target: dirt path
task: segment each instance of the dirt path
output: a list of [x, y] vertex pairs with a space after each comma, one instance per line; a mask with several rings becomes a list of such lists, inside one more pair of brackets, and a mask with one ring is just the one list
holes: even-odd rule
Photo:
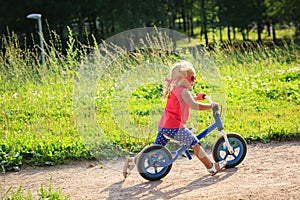
[[185, 158], [181, 158], [175, 162], [170, 173], [164, 179], [154, 182], [148, 182], [141, 177], [135, 169], [125, 182], [121, 172], [123, 161], [116, 161], [104, 165], [97, 163], [95, 167], [89, 167], [89, 162], [83, 162], [72, 165], [66, 165], [51, 167], [42, 167], [36, 168], [28, 167], [18, 172], [11, 172], [1, 176], [1, 197], [11, 185], [15, 188], [22, 184], [24, 189], [30, 189], [34, 196], [37, 196], [36, 190], [40, 188], [40, 184], [48, 185], [48, 180], [52, 175], [52, 185], [53, 189], [59, 186], [63, 192], [70, 195], [72, 199], [113, 199], [111, 200], [151, 199], [220, 199], [300, 199], [300, 141], [295, 141], [291, 142], [284, 142], [278, 143], [274, 142], [266, 144], [252, 144], [248, 146], [248, 153], [244, 162], [236, 168], [226, 170], [213, 177], [209, 176], [204, 168], [197, 159], [188, 160]]

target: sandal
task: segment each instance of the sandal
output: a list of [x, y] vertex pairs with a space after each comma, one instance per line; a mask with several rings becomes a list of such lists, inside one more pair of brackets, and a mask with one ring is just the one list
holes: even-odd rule
[[131, 170], [135, 167], [134, 157], [128, 157], [125, 162], [123, 168], [123, 175], [125, 179], [131, 174]]
[[223, 161], [219, 161], [218, 164], [219, 166], [217, 170], [216, 165], [216, 163], [214, 163], [212, 164], [212, 168], [211, 168], [207, 170], [211, 175], [212, 176], [213, 176], [217, 173], [219, 172], [226, 167], [227, 163], [227, 161], [225, 160], [221, 160]]

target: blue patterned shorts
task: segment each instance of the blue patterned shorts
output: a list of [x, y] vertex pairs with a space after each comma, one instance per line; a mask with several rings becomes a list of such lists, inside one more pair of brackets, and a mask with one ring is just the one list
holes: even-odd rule
[[164, 146], [169, 142], [169, 139], [167, 138], [171, 138], [175, 140], [180, 142], [182, 144], [187, 145], [191, 147], [195, 146], [199, 141], [196, 136], [194, 136], [192, 132], [189, 129], [185, 128], [158, 128], [158, 133], [155, 140], [154, 144], [158, 144]]

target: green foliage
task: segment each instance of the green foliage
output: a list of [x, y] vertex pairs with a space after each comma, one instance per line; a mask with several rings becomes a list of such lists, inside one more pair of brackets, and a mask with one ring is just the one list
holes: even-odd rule
[[295, 45], [289, 46], [270, 48], [266, 47], [257, 50], [243, 51], [243, 53], [239, 53], [235, 56], [226, 56], [229, 60], [222, 59], [218, 61], [222, 67], [221, 72], [224, 76], [224, 81], [227, 87], [227, 97], [226, 129], [234, 130], [241, 133], [246, 138], [248, 142], [255, 141], [261, 141], [266, 142], [270, 140], [288, 140], [294, 138], [299, 138], [299, 126], [300, 122], [296, 114], [300, 109], [299, 76], [300, 72], [298, 60], [299, 53], [299, 47]]
[[53, 191], [52, 184], [52, 177], [50, 177], [49, 182], [49, 184], [47, 188], [44, 187], [44, 185], [41, 185], [40, 190], [39, 188], [38, 193], [39, 199], [44, 200], [42, 199], [53, 200], [66, 200], [70, 199], [69, 195], [65, 195], [61, 190], [59, 187], [54, 190]]
[[18, 171], [22, 165], [23, 158], [19, 151], [16, 151], [12, 149], [6, 144], [2, 143], [0, 149], [0, 158], [1, 170], [3, 171], [7, 170], [9, 171], [13, 170]]
[[12, 188], [8, 189], [3, 197], [1, 197], [1, 199], [6, 200], [32, 200], [33, 198], [31, 193], [29, 189], [27, 192], [27, 194], [24, 194], [24, 190], [23, 189], [21, 184], [16, 190], [12, 190]]
[[[134, 116], [135, 119], [134, 119], [136, 123], [140, 125], [144, 125], [148, 124], [151, 117], [155, 114], [160, 113], [164, 105], [162, 100], [163, 92], [163, 86], [159, 84], [160, 85], [154, 84], [149, 84], [144, 86], [137, 89], [136, 91], [132, 93], [132, 97], [130, 99], [130, 106], [129, 113]], [[154, 106], [157, 109], [153, 109]]]
[[11, 170], [19, 170], [21, 165], [25, 163], [36, 165], [53, 165], [62, 163], [66, 160], [71, 159], [89, 158], [89, 153], [81, 140], [76, 133], [76, 128], [71, 124], [74, 124], [72, 117], [72, 97], [69, 96], [71, 90], [72, 82], [68, 83], [64, 82], [63, 83], [55, 82], [44, 84], [26, 81], [23, 85], [18, 88], [10, 86], [5, 83], [2, 85], [7, 88], [1, 95], [0, 104], [3, 111], [0, 118], [1, 124], [1, 137], [3, 138], [0, 143], [0, 162], [2, 169]]
[[[156, 126], [165, 104], [162, 98], [163, 80], [160, 76], [151, 82], [146, 82], [138, 71], [136, 78], [131, 70], [148, 63], [157, 64], [159, 70], [161, 66], [170, 66], [181, 57], [161, 51], [145, 50], [130, 54], [119, 49], [120, 57], [100, 74], [102, 78], [94, 85], [88, 84], [94, 76], [88, 76], [86, 87], [76, 89], [79, 81], [84, 81], [78, 74], [79, 67], [86, 53], [76, 50], [73, 37], [70, 33], [67, 54], [65, 58], [57, 49], [59, 41], [53, 41], [46, 45], [47, 57], [45, 66], [41, 66], [29, 51], [20, 49], [17, 41], [10, 36], [6, 39], [8, 52], [5, 57], [0, 57], [0, 105], [1, 109], [0, 118], [0, 163], [2, 171], [19, 170], [24, 163], [37, 166], [42, 165], [53, 165], [64, 163], [69, 160], [88, 159], [94, 156], [103, 159], [114, 159], [128, 152], [138, 152], [145, 146], [152, 143], [156, 134], [156, 127], [150, 126], [153, 121]], [[226, 95], [226, 104], [222, 105], [225, 109], [224, 115], [226, 132], [239, 132], [249, 142], [255, 141], [284, 140], [299, 138], [299, 126], [300, 122], [298, 117], [300, 109], [299, 78], [299, 47], [294, 44], [287, 44], [281, 47], [249, 46], [242, 49], [233, 49], [229, 47], [224, 50], [218, 49], [210, 54], [219, 68], [221, 73]], [[193, 93], [205, 92], [209, 95], [216, 91], [216, 87], [203, 76], [204, 71], [200, 71], [196, 73], [199, 78], [194, 88]], [[194, 126], [199, 130], [206, 128], [212, 121], [211, 115], [206, 112], [199, 112]], [[125, 86], [120, 83], [127, 77], [140, 83], [129, 95], [122, 93]], [[78, 119], [74, 111], [76, 103], [76, 98], [83, 101], [79, 113], [85, 117]], [[187, 59], [191, 59], [191, 54], [187, 50], [183, 57]], [[118, 116], [118, 111], [123, 112], [128, 111], [124, 118]], [[142, 70], [143, 75], [154, 72]], [[205, 139], [204, 143], [210, 143], [214, 140]], [[41, 189], [40, 195], [46, 194], [45, 189]], [[127, 125], [128, 129], [122, 128], [121, 123]], [[110, 59], [99, 56], [101, 61]], [[124, 106], [124, 102], [129, 104], [128, 108]], [[98, 126], [97, 130], [89, 129]], [[18, 54], [24, 55], [19, 58]], [[89, 104], [87, 100], [93, 102]]]
[[[53, 191], [52, 184], [52, 177], [50, 177], [48, 186], [45, 189], [45, 187], [42, 183], [41, 185], [37, 192], [38, 199], [41, 200], [66, 200], [70, 199], [70, 196], [63, 193], [63, 191], [58, 187], [54, 190]], [[23, 189], [22, 185], [21, 185], [15, 190], [11, 189], [13, 188], [8, 189], [3, 197], [0, 198], [3, 200], [32, 200], [34, 199], [32, 194], [30, 190], [27, 191], [27, 195]]]
[[162, 85], [153, 84], [149, 84], [139, 88], [134, 92], [132, 94], [133, 97], [136, 97], [140, 99], [151, 99], [155, 100], [161, 97], [162, 97], [163, 87]]

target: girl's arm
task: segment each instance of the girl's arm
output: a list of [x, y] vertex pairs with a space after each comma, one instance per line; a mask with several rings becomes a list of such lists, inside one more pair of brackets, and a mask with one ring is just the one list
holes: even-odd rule
[[187, 89], [184, 89], [182, 92], [182, 97], [185, 102], [186, 103], [187, 103], [189, 107], [195, 110], [206, 110], [211, 109], [213, 105], [211, 104], [204, 104], [196, 102], [194, 98]]

